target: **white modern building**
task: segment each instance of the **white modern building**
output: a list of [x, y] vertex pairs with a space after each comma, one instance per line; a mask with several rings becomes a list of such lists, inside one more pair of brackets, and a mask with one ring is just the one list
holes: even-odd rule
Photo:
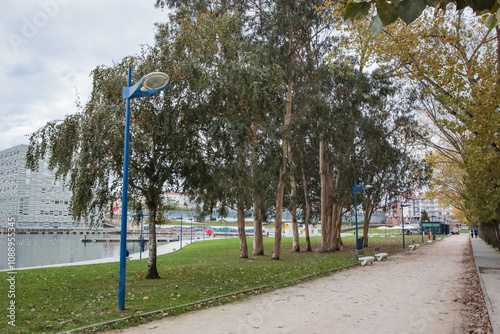
[[405, 221], [409, 220], [412, 221], [419, 221], [423, 211], [426, 211], [429, 217], [432, 221], [442, 221], [445, 219], [451, 219], [452, 211], [452, 205], [443, 205], [439, 204], [439, 198], [437, 197], [433, 198], [432, 200], [424, 195], [417, 195], [407, 200], [405, 204], [408, 205], [405, 209], [404, 212]]
[[163, 197], [164, 203], [173, 206], [181, 208], [188, 208], [192, 209], [196, 207], [196, 205], [195, 204], [191, 202], [191, 198], [188, 196], [181, 193], [169, 192], [164, 192]]
[[15, 218], [16, 228], [71, 228], [76, 227], [69, 208], [71, 192], [62, 185], [61, 181], [56, 181], [54, 172], [49, 170], [47, 161], [40, 161], [39, 170], [34, 172], [26, 168], [26, 154], [28, 149], [28, 145], [19, 145], [0, 152], [0, 227], [6, 227], [8, 219]]

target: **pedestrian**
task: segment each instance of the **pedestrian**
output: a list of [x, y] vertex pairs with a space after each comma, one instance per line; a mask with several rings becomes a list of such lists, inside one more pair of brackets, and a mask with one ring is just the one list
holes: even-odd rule
[[471, 228], [471, 238], [475, 237], [474, 236], [474, 232]]
[[474, 234], [477, 239], [478, 237], [478, 231], [476, 227], [474, 230]]

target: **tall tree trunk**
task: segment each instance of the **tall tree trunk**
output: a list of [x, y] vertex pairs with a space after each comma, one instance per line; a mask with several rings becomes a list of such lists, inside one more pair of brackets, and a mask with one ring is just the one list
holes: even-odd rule
[[333, 244], [334, 250], [339, 251], [340, 249], [341, 244], [341, 240], [340, 236], [342, 225], [342, 205], [338, 203], [333, 204], [333, 209], [332, 213], [334, 218], [333, 220], [335, 228], [334, 227], [333, 240]]
[[308, 189], [308, 185], [305, 168], [303, 166], [302, 171], [303, 186], [304, 192], [305, 204], [306, 210], [305, 219], [304, 224], [305, 222], [306, 238], [306, 251], [311, 252], [312, 250], [310, 239], [309, 229], [310, 217], [311, 207], [309, 199]]
[[237, 209], [238, 230], [240, 242], [240, 258], [248, 258], [248, 252], [246, 236], [245, 225], [245, 218], [244, 203], [241, 198], [238, 200]]
[[260, 204], [261, 201], [260, 196], [256, 195], [254, 198], [254, 233], [253, 246], [253, 250], [252, 255], [264, 255], [263, 239], [262, 228], [262, 218]]
[[[319, 144], [319, 155], [321, 182], [321, 222], [322, 238], [321, 251], [325, 253], [328, 249], [329, 234], [328, 231], [328, 184], [328, 173], [325, 160], [326, 156], [326, 143], [322, 137]], [[320, 136], [323, 137], [323, 135]]]
[[280, 255], [282, 226], [282, 215], [284, 191], [285, 188], [284, 177], [287, 167], [288, 139], [288, 131], [291, 120], [292, 106], [292, 101], [293, 81], [294, 73], [293, 71], [289, 78], [287, 96], [286, 113], [283, 132], [282, 146], [283, 160], [281, 168], [280, 166], [279, 180], [277, 192], [276, 208], [275, 239], [272, 256], [271, 259], [279, 259]]
[[374, 207], [371, 200], [367, 196], [366, 201], [365, 213], [364, 217], [363, 236], [364, 240], [363, 241], [363, 247], [368, 247], [368, 236], [369, 226]]
[[[238, 182], [239, 193], [238, 197], [237, 208], [238, 231], [240, 242], [240, 258], [248, 258], [248, 250], [246, 237], [245, 222], [245, 198], [243, 193], [244, 185], [244, 181], [240, 175]], [[240, 153], [238, 157], [238, 165], [241, 171], [244, 167], [244, 160]]]
[[[299, 235], [297, 217], [297, 207], [296, 203], [297, 193], [297, 183], [295, 177], [292, 172], [291, 179], [291, 195], [290, 193], [292, 203], [291, 210], [292, 222], [293, 240], [292, 251], [296, 252], [300, 252], [300, 248]], [[293, 156], [291, 150], [289, 153], [289, 160], [291, 166], [293, 163]]]
[[149, 219], [149, 249], [148, 268], [148, 272], [145, 279], [159, 279], [161, 278], [157, 270], [157, 251], [156, 228], [156, 207], [152, 206], [147, 206], [150, 212]]
[[251, 126], [252, 132], [252, 143], [251, 147], [252, 161], [252, 166], [251, 168], [254, 187], [254, 200], [253, 204], [254, 214], [254, 229], [253, 248], [252, 255], [264, 255], [263, 237], [262, 230], [261, 200], [259, 189], [257, 185], [258, 170], [257, 147], [257, 126], [255, 122], [252, 122]]

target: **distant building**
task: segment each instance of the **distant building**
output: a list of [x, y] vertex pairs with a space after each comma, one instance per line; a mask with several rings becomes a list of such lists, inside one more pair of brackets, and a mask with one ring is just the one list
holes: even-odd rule
[[[436, 197], [432, 200], [424, 195], [416, 195], [405, 201], [405, 205], [403, 213], [405, 222], [407, 224], [411, 223], [415, 224], [420, 222], [421, 214], [426, 211], [431, 221], [438, 221], [447, 223], [451, 223], [454, 227], [455, 221], [451, 219], [452, 211], [452, 205], [443, 205], [439, 204], [439, 197]], [[401, 224], [401, 202], [397, 202], [392, 214], [392, 220], [397, 224]]]
[[191, 202], [191, 198], [188, 196], [181, 193], [169, 192], [164, 192], [163, 197], [164, 203], [175, 207], [182, 208], [188, 208], [192, 209], [196, 206]]
[[47, 161], [41, 161], [37, 172], [26, 169], [26, 154], [28, 149], [28, 145], [19, 145], [0, 152], [0, 226], [5, 227], [9, 218], [15, 218], [17, 228], [71, 228], [75, 226], [69, 207], [71, 195], [69, 189], [63, 187], [61, 181], [55, 181], [55, 173], [49, 170]]
[[[385, 212], [381, 210], [374, 210], [370, 219], [370, 224], [376, 224], [385, 223], [387, 219]], [[363, 223], [364, 221], [364, 215], [365, 213], [361, 205], [358, 208], [358, 223]], [[342, 216], [343, 222], [349, 222], [351, 223], [355, 221], [355, 216], [354, 214], [348, 215], [347, 214]]]

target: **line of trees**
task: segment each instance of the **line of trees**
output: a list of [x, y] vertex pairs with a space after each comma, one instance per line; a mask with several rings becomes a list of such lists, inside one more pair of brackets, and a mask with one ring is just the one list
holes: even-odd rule
[[[411, 26], [399, 21], [386, 25], [376, 37], [369, 31], [375, 12], [366, 11], [364, 19], [350, 22], [348, 32], [338, 48], [345, 54], [355, 54], [366, 63], [375, 62], [385, 66], [387, 73], [404, 79], [416, 88], [418, 105], [424, 117], [422, 121], [430, 125], [420, 135], [420, 142], [432, 149], [433, 153], [426, 158], [435, 171], [430, 189], [430, 196], [440, 196], [443, 203], [453, 205], [456, 217], [472, 226], [480, 227], [482, 237], [496, 247], [500, 247], [500, 145], [499, 141], [500, 61], [500, 31], [495, 14], [489, 14], [486, 7], [478, 10], [475, 3], [470, 2], [470, 8], [458, 5], [458, 9], [451, 4], [446, 5], [446, 11], [420, 10]], [[328, 9], [333, 17], [341, 17], [347, 7], [331, 5]], [[497, 5], [490, 12], [496, 12]]]
[[[218, 210], [223, 214], [230, 208], [237, 210], [241, 258], [249, 257], [243, 217], [250, 209], [254, 214], [253, 255], [263, 255], [262, 221], [274, 218], [276, 231], [272, 259], [279, 259], [281, 247], [281, 213], [285, 208], [292, 213], [294, 237], [293, 250], [300, 251], [298, 221], [301, 217], [307, 226], [313, 216], [320, 217], [322, 226], [322, 252], [339, 250], [341, 244], [340, 231], [342, 215], [352, 209], [354, 179], [361, 184], [372, 184], [375, 188], [359, 195], [369, 219], [374, 208], [388, 206], [397, 195], [414, 191], [427, 181], [429, 173], [428, 165], [415, 153], [418, 125], [415, 119], [415, 94], [379, 71], [367, 74], [346, 63], [325, 60], [326, 52], [337, 42], [331, 39], [334, 17], [321, 15], [317, 8], [321, 1], [158, 1], [157, 7], [169, 7], [171, 15], [165, 23], [157, 24], [155, 45], [144, 47], [139, 55], [128, 57], [110, 66], [99, 66], [93, 72], [93, 90], [87, 103], [76, 114], [68, 115], [60, 124], [49, 123], [31, 135], [27, 166], [36, 170], [39, 160], [50, 152], [50, 167], [57, 170], [57, 175], [68, 183], [73, 193], [72, 210], [76, 219], [98, 220], [108, 205], [121, 196], [125, 102], [121, 99], [121, 87], [125, 86], [127, 69], [131, 65], [136, 80], [146, 73], [157, 71], [166, 72], [171, 77], [172, 87], [162, 93], [133, 101], [132, 110], [129, 183], [132, 207], [139, 211], [143, 202], [150, 210], [149, 229], [153, 241], [163, 191], [178, 189], [196, 196], [202, 213]], [[156, 265], [156, 245], [151, 243], [147, 278], [160, 278]], [[307, 235], [306, 250], [313, 250]]]

